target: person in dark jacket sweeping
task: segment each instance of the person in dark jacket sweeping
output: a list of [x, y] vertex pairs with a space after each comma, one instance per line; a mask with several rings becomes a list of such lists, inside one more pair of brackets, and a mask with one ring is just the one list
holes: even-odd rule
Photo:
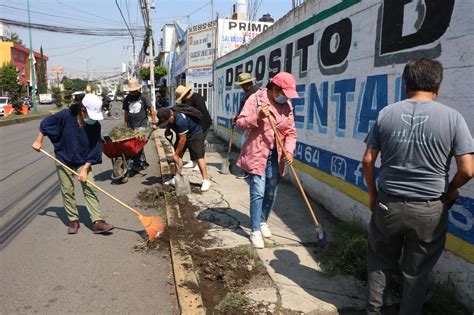
[[[86, 94], [82, 100], [59, 112], [46, 118], [41, 122], [38, 135], [32, 146], [37, 152], [43, 148], [44, 135], [50, 139], [54, 147], [56, 158], [72, 169], [79, 173], [78, 179], [81, 184], [90, 218], [94, 224], [93, 233], [106, 233], [115, 227], [102, 219], [101, 211], [98, 198], [94, 189], [87, 181], [93, 182], [92, 165], [102, 163], [101, 126], [98, 120], [103, 120], [101, 99], [97, 96], [92, 94]], [[69, 221], [68, 234], [76, 234], [80, 227], [79, 218], [74, 191], [74, 175], [58, 164], [57, 168], [64, 205]]]

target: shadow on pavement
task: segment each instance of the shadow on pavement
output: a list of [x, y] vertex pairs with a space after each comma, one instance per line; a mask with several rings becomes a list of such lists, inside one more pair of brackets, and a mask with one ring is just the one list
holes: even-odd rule
[[94, 180], [97, 182], [102, 182], [111, 180], [112, 170], [107, 170], [100, 173], [94, 175]]
[[[70, 225], [69, 224], [69, 220], [65, 211], [63, 207], [50, 207], [45, 209], [40, 213], [37, 215], [41, 215], [60, 219], [62, 223], [66, 226]], [[84, 206], [78, 206], [77, 209], [78, 209], [79, 217], [80, 222], [87, 227], [87, 228], [92, 230], [93, 224], [89, 216], [89, 214], [86, 207]], [[56, 215], [51, 215], [50, 213], [54, 213]]]
[[249, 216], [237, 210], [232, 208], [218, 207], [208, 208], [200, 211], [197, 217], [198, 220], [207, 221], [219, 226], [226, 228], [231, 230], [237, 234], [247, 237], [249, 236], [241, 227], [250, 228], [250, 220]]

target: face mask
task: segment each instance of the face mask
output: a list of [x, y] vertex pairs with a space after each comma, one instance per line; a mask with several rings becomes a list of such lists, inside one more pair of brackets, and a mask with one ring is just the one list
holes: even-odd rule
[[280, 95], [275, 98], [275, 102], [282, 105], [286, 103], [288, 101], [288, 97], [285, 96], [280, 94]]
[[88, 118], [85, 119], [85, 123], [89, 125], [91, 125], [95, 124], [96, 121], [88, 117]]

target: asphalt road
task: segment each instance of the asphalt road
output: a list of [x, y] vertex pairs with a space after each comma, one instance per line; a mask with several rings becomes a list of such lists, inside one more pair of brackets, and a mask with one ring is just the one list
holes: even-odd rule
[[[2, 314], [30, 313], [51, 314], [118, 314], [142, 314], [146, 313], [177, 314], [177, 306], [170, 263], [169, 253], [165, 251], [152, 253], [134, 252], [132, 247], [142, 240], [138, 232], [144, 229], [136, 217], [104, 195], [99, 195], [104, 218], [116, 227], [110, 235], [94, 235], [91, 230], [92, 224], [88, 218], [80, 186], [76, 184], [76, 193], [81, 220], [81, 227], [77, 235], [66, 235], [67, 219], [64, 212], [57, 176], [53, 162], [43, 155], [32, 150], [31, 145], [37, 133], [39, 120], [0, 128], [0, 250], [0, 277], [1, 281], [0, 302]], [[110, 185], [111, 161], [104, 156], [103, 164], [93, 167], [97, 184], [129, 204], [133, 204], [138, 192], [157, 183], [159, 176], [156, 150], [151, 142], [146, 147], [147, 158], [151, 166], [146, 170], [132, 178], [125, 185]], [[103, 134], [122, 121], [107, 120], [102, 123]], [[45, 150], [52, 152], [50, 141], [45, 139]]]

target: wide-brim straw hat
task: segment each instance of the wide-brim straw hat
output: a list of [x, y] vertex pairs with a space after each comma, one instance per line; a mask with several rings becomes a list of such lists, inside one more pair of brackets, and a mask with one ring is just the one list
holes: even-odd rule
[[189, 84], [185, 86], [181, 85], [178, 86], [175, 91], [176, 97], [176, 101], [179, 101], [192, 89], [193, 85], [191, 84]]
[[135, 91], [140, 89], [142, 87], [137, 79], [130, 79], [128, 82], [128, 84], [124, 86], [124, 90], [129, 91]]
[[252, 81], [256, 79], [252, 77], [251, 74], [247, 73], [243, 72], [245, 73], [240, 73], [238, 77], [238, 81], [234, 82], [236, 83], [234, 84], [239, 86], [246, 83], [252, 82]]

